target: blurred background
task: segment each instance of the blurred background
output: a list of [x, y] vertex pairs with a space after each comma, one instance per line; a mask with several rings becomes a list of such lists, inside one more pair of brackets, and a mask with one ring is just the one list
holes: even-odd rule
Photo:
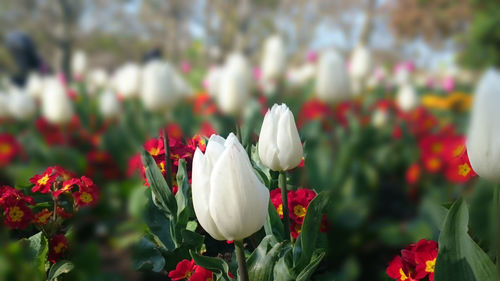
[[[186, 161], [189, 178], [193, 151], [213, 133], [226, 137], [240, 123], [243, 143], [261, 176], [272, 181], [274, 175], [259, 162], [255, 146], [265, 111], [275, 103], [285, 102], [293, 112], [304, 147], [304, 162], [290, 173], [289, 182], [292, 189], [307, 188], [317, 192], [331, 190], [334, 195], [327, 208], [328, 227], [317, 246], [327, 249], [327, 254], [311, 280], [390, 280], [385, 271], [389, 262], [402, 248], [423, 238], [437, 240], [447, 206], [463, 195], [470, 203], [472, 236], [484, 250], [494, 243], [491, 206], [493, 194], [490, 184], [475, 178], [467, 159], [463, 160], [464, 139], [475, 86], [484, 70], [500, 66], [500, 5], [498, 0], [312, 0], [307, 1], [225, 0], [0, 0], [0, 184], [14, 187], [35, 198], [34, 213], [48, 206], [52, 199], [32, 193], [29, 179], [50, 166], [58, 165], [79, 175], [89, 176], [99, 188], [99, 202], [92, 208], [81, 208], [59, 226], [58, 232], [66, 235], [70, 246], [65, 258], [73, 263], [74, 269], [57, 280], [168, 280], [168, 274], [187, 253], [179, 251], [174, 256], [151, 247], [169, 231], [157, 217], [138, 154], [142, 147], [151, 148], [151, 140], [166, 132], [174, 139], [172, 162], [176, 174], [180, 157]], [[0, 280], [33, 280], [17, 273], [33, 266], [14, 241], [34, 235], [42, 228], [34, 223], [23, 228], [0, 225]], [[205, 235], [206, 254], [232, 260], [233, 245], [213, 240], [196, 224], [192, 230]], [[264, 66], [269, 57], [281, 57], [276, 75], [269, 75]]]

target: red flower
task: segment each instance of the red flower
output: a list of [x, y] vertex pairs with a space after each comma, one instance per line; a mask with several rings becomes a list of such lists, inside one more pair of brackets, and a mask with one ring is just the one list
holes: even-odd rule
[[386, 270], [386, 272], [389, 277], [394, 279], [398, 281], [412, 281], [416, 280], [411, 275], [411, 274], [406, 266], [404, 265], [400, 256], [396, 256], [389, 264], [389, 265]]
[[53, 263], [55, 263], [62, 258], [67, 251], [69, 247], [68, 242], [66, 238], [63, 234], [56, 234], [50, 239], [49, 244], [49, 252], [48, 259]]
[[443, 163], [442, 159], [438, 156], [434, 155], [426, 155], [428, 156], [424, 156], [423, 163], [424, 161], [424, 166], [427, 171], [431, 173], [435, 173], [439, 172], [442, 168], [443, 167]]
[[196, 115], [209, 116], [214, 114], [217, 110], [217, 108], [210, 96], [206, 93], [202, 92], [194, 97], [193, 110]]
[[199, 131], [199, 134], [207, 138], [209, 138], [212, 134], [216, 134], [216, 130], [215, 129], [210, 122], [205, 121], [201, 123]]
[[471, 166], [468, 156], [467, 151], [464, 149], [460, 155], [451, 159], [450, 160], [446, 169], [445, 174], [446, 178], [451, 182], [456, 183], [462, 183], [466, 182], [473, 177], [477, 175]]
[[80, 179], [76, 178], [72, 178], [63, 182], [62, 187], [53, 192], [52, 195], [55, 198], [57, 198], [60, 194], [71, 191], [75, 185], [79, 185], [80, 183]]
[[195, 266], [194, 260], [190, 261], [186, 259], [185, 259], [181, 261], [176, 265], [176, 269], [172, 271], [170, 271], [168, 275], [172, 281], [187, 279], [191, 277], [195, 270], [196, 264]]
[[33, 205], [34, 203], [33, 198], [30, 196], [25, 196], [21, 191], [16, 189], [9, 186], [0, 186], [0, 207], [4, 208], [8, 206], [13, 205], [19, 202], [22, 202], [26, 204]]
[[5, 133], [1, 133], [0, 136], [0, 167], [9, 164], [19, 153], [21, 149], [20, 145], [17, 141], [12, 135]]
[[331, 120], [335, 117], [334, 116], [332, 109], [326, 104], [318, 100], [314, 99], [304, 103], [299, 113], [298, 122], [297, 122], [299, 127], [303, 126], [307, 123], [312, 121], [319, 120], [322, 122], [324, 129], [328, 130], [332, 128]]
[[5, 225], [13, 229], [23, 229], [27, 227], [31, 222], [33, 218], [33, 214], [31, 208], [27, 207], [26, 203], [22, 201], [18, 201], [11, 205], [8, 205], [5, 209], [5, 219], [4, 221]]
[[79, 187], [79, 191], [73, 193], [73, 196], [76, 204], [79, 206], [95, 205], [97, 203], [99, 195], [97, 186], [96, 186], [90, 178], [83, 176], [82, 176], [78, 185]]
[[392, 137], [397, 140], [402, 138], [403, 134], [403, 131], [401, 127], [397, 125], [395, 126], [394, 127], [392, 133]]
[[99, 175], [102, 175], [106, 179], [115, 179], [120, 177], [121, 173], [120, 169], [116, 164], [112, 156], [108, 151], [104, 151], [92, 150], [87, 155], [87, 168], [85, 174], [90, 177], [95, 178]]
[[58, 205], [56, 212], [58, 216], [62, 218], [67, 219], [72, 217], [72, 213], [68, 212], [63, 207], [59, 207]]
[[40, 225], [45, 225], [49, 220], [53, 213], [54, 212], [50, 211], [46, 208], [34, 215], [33, 219], [33, 223]]
[[183, 137], [183, 133], [182, 130], [178, 124], [174, 123], [170, 123], [166, 128], [167, 132], [170, 138], [179, 139]]
[[415, 264], [416, 262], [415, 274], [416, 278], [421, 279], [428, 275], [429, 280], [432, 281], [434, 280], [434, 273], [435, 265], [438, 253], [438, 245], [435, 241], [422, 239], [416, 245], [414, 250], [415, 254]]
[[59, 175], [59, 176], [63, 178], [61, 179], [65, 181], [70, 179], [76, 177], [76, 174], [63, 168], [64, 167], [59, 166], [55, 165], [57, 166], [53, 166], [53, 171]]
[[192, 281], [213, 281], [213, 274], [211, 271], [204, 268], [200, 266], [195, 266], [195, 271], [192, 275], [189, 280]]
[[32, 177], [29, 181], [33, 184], [36, 185], [32, 187], [32, 192], [34, 192], [49, 193], [52, 185], [55, 181], [57, 178], [57, 174], [53, 174], [53, 168], [49, 167], [40, 175], [36, 175]]
[[413, 164], [406, 170], [406, 180], [408, 184], [413, 185], [417, 183], [420, 178], [421, 172], [420, 167], [417, 162]]

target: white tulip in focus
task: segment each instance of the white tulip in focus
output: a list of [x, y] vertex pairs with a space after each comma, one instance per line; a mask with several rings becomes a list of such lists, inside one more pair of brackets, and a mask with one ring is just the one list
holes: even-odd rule
[[139, 65], [132, 63], [127, 63], [122, 66], [118, 69], [114, 75], [113, 80], [113, 86], [115, 91], [121, 96], [126, 99], [135, 97], [139, 95], [141, 76], [141, 69]]
[[29, 75], [25, 89], [26, 93], [32, 97], [36, 99], [40, 99], [43, 92], [43, 80], [41, 76], [37, 73], [34, 72]]
[[468, 156], [473, 170], [481, 177], [495, 183], [500, 183], [500, 123], [498, 120], [498, 106], [500, 103], [500, 71], [493, 69], [489, 69], [482, 77], [476, 89], [475, 94], [468, 131], [466, 144]]
[[58, 79], [54, 77], [50, 78], [47, 78], [44, 84], [44, 90], [42, 98], [42, 115], [46, 118], [48, 122], [55, 124], [63, 124], [68, 123], [71, 119], [73, 115], [73, 106], [71, 101], [64, 87]]
[[175, 105], [179, 97], [178, 92], [174, 83], [174, 71], [169, 63], [159, 60], [155, 60], [150, 62], [144, 67], [142, 75], [142, 81], [141, 98], [145, 108], [153, 112], [164, 112]]
[[72, 72], [75, 77], [80, 77], [84, 75], [87, 69], [87, 59], [86, 55], [83, 51], [79, 50], [73, 54], [73, 55], [71, 63], [71, 68]]
[[270, 195], [268, 189], [260, 182], [255, 173], [245, 150], [232, 132], [226, 140], [218, 135], [212, 135], [209, 140], [204, 154], [197, 148], [194, 156], [192, 170], [192, 194], [194, 210], [201, 226], [214, 238], [218, 240], [241, 240], [251, 235], [261, 229], [266, 219]]
[[119, 116], [119, 115], [121, 111], [121, 105], [119, 100], [114, 92], [110, 90], [107, 90], [103, 92], [99, 98], [99, 110], [101, 114], [104, 118], [111, 119]]
[[262, 79], [269, 81], [274, 81], [278, 79], [282, 76], [285, 71], [286, 65], [286, 52], [285, 45], [282, 39], [279, 35], [274, 35], [268, 38], [267, 38], [264, 44], [263, 54], [261, 63], [262, 73]]
[[251, 71], [248, 63], [246, 59], [242, 54], [234, 53], [227, 58], [220, 81], [220, 84], [218, 88], [217, 101], [219, 107], [225, 114], [237, 115], [242, 112], [250, 96]]
[[9, 94], [8, 107], [9, 112], [11, 116], [17, 120], [27, 120], [35, 114], [36, 108], [35, 100], [31, 96], [19, 89], [14, 87], [11, 90]]
[[339, 53], [334, 50], [328, 50], [320, 56], [316, 79], [316, 95], [321, 100], [328, 103], [333, 103], [351, 98], [350, 78], [343, 59]]
[[93, 91], [94, 90], [101, 89], [107, 86], [108, 80], [108, 74], [105, 69], [100, 68], [96, 68], [98, 69], [93, 69], [89, 74], [89, 85]]
[[417, 93], [413, 86], [410, 84], [405, 84], [399, 87], [396, 99], [396, 102], [400, 109], [404, 111], [409, 111], [413, 109], [419, 105], [419, 98]]
[[259, 156], [262, 162], [273, 171], [284, 171], [292, 169], [299, 165], [303, 156], [303, 150], [301, 142], [295, 122], [293, 114], [285, 104], [278, 105], [276, 103], [266, 114], [261, 128], [258, 146]]
[[357, 45], [352, 54], [350, 64], [351, 62], [350, 68], [351, 76], [355, 79], [363, 81], [363, 80], [367, 79], [370, 74], [371, 74], [373, 65], [372, 60], [371, 52], [366, 46], [362, 45]]

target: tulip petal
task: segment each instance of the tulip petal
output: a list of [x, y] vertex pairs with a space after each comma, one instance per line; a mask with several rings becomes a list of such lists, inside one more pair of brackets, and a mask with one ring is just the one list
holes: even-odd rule
[[278, 121], [275, 116], [273, 111], [275, 108], [274, 106], [273, 109], [268, 111], [266, 114], [261, 128], [258, 145], [258, 149], [259, 157], [263, 163], [271, 169], [276, 171], [280, 169], [278, 154], [279, 152], [278, 147], [276, 144], [276, 138], [277, 130], [276, 126]]
[[277, 142], [279, 149], [278, 157], [280, 164], [282, 170], [288, 170], [294, 168], [299, 165], [302, 159], [303, 154], [303, 150], [298, 131], [296, 127], [295, 122], [293, 115], [287, 107], [285, 112], [281, 114], [278, 125], [277, 136]]

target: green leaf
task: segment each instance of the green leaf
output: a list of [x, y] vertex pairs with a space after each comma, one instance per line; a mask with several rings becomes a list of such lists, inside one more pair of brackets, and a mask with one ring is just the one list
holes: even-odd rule
[[192, 213], [192, 210], [190, 202], [190, 188], [189, 183], [186, 166], [186, 161], [180, 158], [176, 178], [178, 186], [178, 191], [175, 196], [176, 201], [177, 205], [177, 223], [180, 224], [180, 228], [185, 228], [188, 221], [189, 217]]
[[60, 260], [51, 267], [48, 276], [47, 280], [50, 281], [56, 280], [56, 278], [63, 274], [70, 272], [74, 268], [74, 264], [72, 262], [65, 260]]
[[457, 280], [464, 281], [493, 281], [497, 280], [497, 275], [495, 266], [488, 256], [471, 238], [468, 234], [468, 222], [469, 218], [468, 209], [465, 203], [460, 199], [452, 205], [444, 222], [439, 239], [439, 249], [435, 271], [435, 281], [453, 281]]
[[133, 268], [136, 270], [151, 270], [155, 272], [160, 272], [165, 265], [165, 260], [157, 246], [147, 238], [143, 237], [136, 246], [133, 253], [132, 258]]
[[277, 240], [282, 241], [283, 239], [283, 224], [276, 210], [271, 201], [269, 201], [268, 208], [268, 215], [265, 222], [264, 227], [266, 235], [273, 235], [275, 236]]
[[29, 260], [33, 262], [33, 266], [37, 268], [41, 272], [45, 273], [45, 264], [47, 259], [48, 247], [48, 243], [46, 237], [40, 232], [28, 238], [29, 256]]
[[141, 156], [143, 164], [145, 168], [146, 177], [151, 188], [153, 197], [153, 201], [158, 208], [162, 211], [172, 220], [176, 220], [177, 209], [177, 205], [176, 200], [170, 188], [167, 184], [153, 157], [145, 150], [143, 149]]
[[321, 192], [310, 202], [307, 208], [307, 212], [305, 217], [300, 236], [300, 244], [302, 252], [299, 259], [297, 264], [295, 264], [294, 270], [297, 272], [302, 270], [305, 266], [309, 264], [314, 251], [316, 248], [316, 242], [319, 232], [320, 225], [322, 218], [323, 210], [327, 203], [330, 197], [328, 192]]
[[311, 259], [311, 261], [300, 273], [297, 277], [296, 281], [306, 281], [310, 280], [310, 278], [315, 271], [319, 264], [322, 260], [326, 253], [324, 249], [319, 249], [314, 252], [314, 253]]
[[293, 265], [292, 256], [292, 252], [291, 247], [287, 247], [284, 251], [284, 254], [278, 261], [275, 265], [273, 271], [273, 281], [294, 281], [295, 279], [295, 275], [294, 277], [293, 270], [291, 273], [292, 263]]
[[170, 250], [175, 249], [175, 245], [173, 236], [171, 232], [171, 222], [153, 203], [151, 197], [151, 192], [148, 192], [149, 200], [144, 211], [143, 217], [149, 229], [152, 234], [159, 238], [164, 247]]
[[211, 270], [217, 277], [217, 281], [221, 278], [225, 280], [230, 280], [229, 276], [228, 275], [229, 267], [227, 263], [223, 260], [219, 258], [204, 256], [201, 255], [196, 252], [192, 251], [190, 251], [191, 256], [197, 265], [198, 265], [206, 269]]
[[272, 280], [273, 275], [273, 271], [274, 265], [279, 256], [284, 245], [283, 243], [277, 243], [275, 238], [270, 234], [263, 239], [259, 245], [250, 256], [247, 261], [250, 280], [261, 281]]
[[187, 245], [191, 247], [190, 248], [198, 250], [201, 250], [202, 245], [204, 241], [204, 236], [195, 232], [185, 229], [181, 231], [182, 235], [182, 239], [183, 245]]

